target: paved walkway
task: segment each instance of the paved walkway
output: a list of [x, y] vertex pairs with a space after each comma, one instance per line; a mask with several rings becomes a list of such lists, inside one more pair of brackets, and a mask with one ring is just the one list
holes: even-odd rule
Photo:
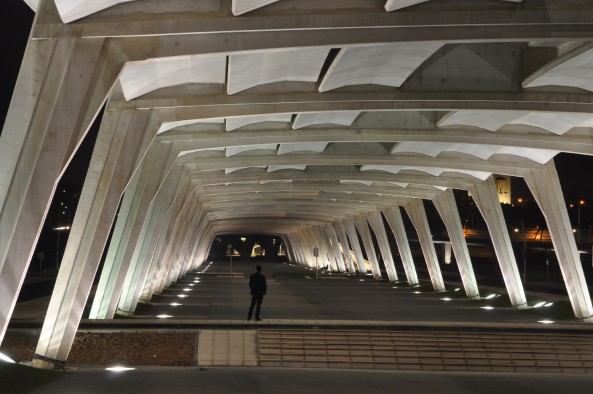
[[132, 371], [117, 373], [101, 370], [82, 370], [68, 375], [33, 393], [54, 394], [73, 393], [98, 394], [108, 393], [113, 394], [142, 393], [147, 394], [178, 393], [223, 394], [273, 394], [319, 394], [337, 393], [341, 394], [400, 393], [412, 394], [451, 393], [458, 394], [481, 393], [491, 394], [509, 393], [537, 393], [541, 394], [576, 393], [590, 393], [593, 377], [584, 375], [473, 373], [451, 373], [354, 371], [250, 368], [225, 368], [211, 369], [179, 368], [142, 368]]
[[[354, 276], [320, 274], [317, 279], [314, 271], [286, 263], [270, 262], [260, 262], [268, 282], [268, 293], [265, 297], [262, 308], [263, 322], [246, 322], [246, 317], [250, 299], [247, 277], [254, 271], [255, 263], [233, 261], [232, 276], [229, 261], [218, 261], [197, 272], [192, 272], [157, 295], [147, 304], [139, 304], [133, 320], [93, 321], [83, 320], [82, 325], [119, 324], [129, 326], [151, 324], [160, 326], [173, 325], [235, 326], [252, 325], [369, 325], [418, 325], [457, 326], [528, 325], [534, 327], [541, 325], [538, 321], [553, 320], [559, 325], [589, 329], [592, 325], [575, 322], [565, 297], [550, 295], [534, 294], [528, 295], [529, 305], [544, 304], [539, 308], [517, 310], [511, 307], [503, 290], [481, 288], [482, 300], [467, 300], [458, 285], [449, 285], [447, 292], [435, 293], [427, 279], [421, 288], [409, 288], [406, 283], [392, 284], [385, 280], [378, 281], [369, 276]], [[49, 297], [17, 304], [13, 317], [14, 322], [41, 321], [45, 314]], [[156, 319], [160, 315], [169, 316], [162, 319]]]
[[[172, 285], [148, 304], [140, 305], [133, 319], [118, 319], [111, 321], [82, 321], [82, 328], [109, 325], [110, 329], [124, 328], [141, 330], [147, 326], [164, 328], [168, 326], [193, 328], [197, 327], [204, 333], [211, 333], [211, 341], [242, 342], [247, 348], [254, 329], [267, 327], [320, 326], [382, 328], [430, 326], [456, 329], [476, 327], [547, 329], [554, 327], [583, 331], [593, 330], [592, 325], [577, 322], [565, 314], [563, 302], [555, 296], [530, 296], [530, 304], [554, 303], [547, 307], [524, 310], [513, 310], [502, 292], [483, 291], [482, 296], [490, 298], [474, 301], [466, 299], [458, 287], [451, 285], [445, 293], [434, 293], [428, 284], [416, 289], [408, 288], [405, 283], [393, 284], [363, 276], [321, 275], [316, 280], [314, 272], [288, 264], [262, 262], [263, 272], [267, 277], [269, 290], [262, 307], [263, 322], [245, 321], [249, 302], [248, 277], [256, 264], [233, 261], [232, 275], [229, 262], [216, 262], [200, 272], [193, 272]], [[518, 392], [527, 390], [541, 393], [580, 392], [591, 387], [593, 377], [581, 375], [474, 373], [394, 372], [252, 368], [248, 350], [241, 354], [243, 368], [164, 368], [140, 367], [136, 370], [117, 374], [94, 368], [83, 368], [52, 383], [37, 392], [42, 393], [82, 392], [89, 393], [158, 392], [247, 393], [338, 392], [342, 393], [367, 392], [396, 392], [417, 393], [446, 392], [463, 393]], [[46, 299], [18, 304], [15, 316], [16, 320], [35, 321], [42, 318]], [[216, 328], [242, 328], [240, 337], [216, 338]], [[208, 365], [207, 360], [216, 356], [201, 347], [198, 357]], [[553, 318], [557, 322], [552, 325], [537, 322]], [[229, 365], [233, 365], [229, 351]], [[484, 309], [488, 305], [495, 309]]]

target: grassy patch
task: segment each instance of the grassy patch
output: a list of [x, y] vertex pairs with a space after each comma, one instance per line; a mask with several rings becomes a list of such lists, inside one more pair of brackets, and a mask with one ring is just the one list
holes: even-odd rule
[[0, 393], [9, 393], [13, 394], [22, 393], [29, 393], [35, 389], [40, 387], [64, 375], [67, 372], [52, 370], [38, 369], [18, 364], [0, 363]]

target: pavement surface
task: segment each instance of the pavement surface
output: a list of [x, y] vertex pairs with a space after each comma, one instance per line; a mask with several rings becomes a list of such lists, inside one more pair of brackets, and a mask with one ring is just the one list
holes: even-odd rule
[[100, 393], [121, 394], [136, 393], [153, 394], [170, 393], [232, 394], [238, 393], [285, 394], [322, 394], [335, 393], [344, 394], [377, 393], [408, 393], [412, 394], [451, 393], [459, 394], [472, 393], [498, 394], [503, 393], [547, 393], [554, 394], [583, 393], [590, 392], [593, 381], [593, 377], [585, 375], [516, 374], [480, 373], [391, 372], [339, 370], [272, 369], [262, 368], [227, 368], [209, 369], [187, 368], [141, 368], [136, 370], [117, 373], [101, 370], [81, 370], [67, 375], [34, 392], [46, 394], [82, 393], [89, 394]]
[[[162, 328], [183, 326], [241, 328], [288, 326], [313, 327], [327, 325], [339, 326], [392, 327], [431, 325], [450, 328], [485, 327], [548, 329], [559, 327], [593, 332], [592, 325], [577, 322], [571, 317], [562, 318], [563, 297], [538, 294], [529, 295], [530, 305], [546, 302], [551, 306], [518, 310], [510, 306], [503, 290], [481, 289], [483, 300], [466, 299], [458, 284], [449, 284], [447, 292], [435, 293], [427, 280], [418, 288], [411, 288], [405, 283], [390, 283], [385, 280], [378, 281], [369, 276], [348, 276], [337, 274], [317, 273], [286, 263], [259, 262], [268, 281], [268, 292], [263, 301], [261, 322], [245, 321], [250, 300], [248, 278], [257, 263], [234, 261], [232, 267], [228, 261], [218, 261], [190, 273], [153, 298], [150, 303], [140, 304], [133, 319], [116, 319], [109, 321], [83, 320], [82, 324], [104, 324], [111, 329], [132, 325], [138, 330], [150, 325]], [[34, 392], [39, 393], [120, 393], [127, 392], [160, 393], [164, 392], [237, 393], [367, 393], [517, 393], [522, 392], [555, 393], [562, 391], [566, 393], [590, 391], [593, 376], [582, 375], [552, 374], [376, 371], [253, 368], [144, 367], [138, 365], [135, 370], [116, 373], [96, 367], [69, 366], [70, 373]], [[18, 303], [13, 321], [41, 321], [49, 298]], [[552, 319], [556, 324], [544, 324], [538, 322]], [[488, 305], [495, 309], [483, 309]]]

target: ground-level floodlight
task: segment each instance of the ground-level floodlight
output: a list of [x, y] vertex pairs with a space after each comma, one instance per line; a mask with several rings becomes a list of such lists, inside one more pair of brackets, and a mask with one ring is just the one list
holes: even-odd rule
[[316, 275], [316, 279], [318, 279], [318, 261], [319, 251], [318, 247], [315, 247], [313, 250], [313, 254], [315, 257], [315, 261], [316, 261], [315, 265]]

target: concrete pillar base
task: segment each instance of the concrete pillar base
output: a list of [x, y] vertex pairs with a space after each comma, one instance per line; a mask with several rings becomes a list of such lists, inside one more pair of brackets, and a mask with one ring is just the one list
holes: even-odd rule
[[587, 323], [593, 323], [593, 316], [590, 316], [585, 318], [579, 319], [576, 321]]
[[134, 313], [132, 312], [121, 310], [119, 309], [115, 311], [115, 314], [121, 316], [129, 317], [134, 316]]
[[66, 361], [57, 360], [37, 354], [35, 354], [32, 363], [32, 367], [40, 369], [64, 369]]

